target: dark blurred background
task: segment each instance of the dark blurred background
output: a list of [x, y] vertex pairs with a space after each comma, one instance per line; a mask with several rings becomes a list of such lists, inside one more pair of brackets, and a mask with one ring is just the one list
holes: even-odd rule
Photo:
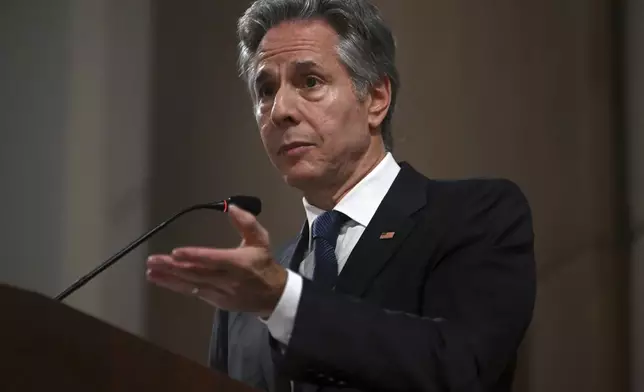
[[[539, 281], [535, 317], [522, 349], [515, 390], [535, 392], [602, 391], [644, 391], [644, 283], [642, 225], [644, 218], [644, 132], [644, 0], [502, 0], [483, 2], [455, 0], [376, 0], [397, 37], [402, 88], [394, 121], [395, 155], [433, 178], [506, 177], [518, 183], [529, 198], [534, 212]], [[284, 185], [264, 154], [243, 83], [237, 78], [235, 23], [250, 1], [222, 0], [0, 0], [0, 88], [2, 257], [0, 263], [0, 281], [52, 296], [143, 232], [189, 204], [245, 193], [259, 196], [265, 201], [261, 221], [270, 230], [275, 246], [295, 234], [304, 218], [300, 195]], [[69, 298], [68, 304], [205, 365], [213, 310], [201, 302], [150, 286], [144, 279], [145, 255], [188, 244], [233, 246], [239, 239], [224, 215], [205, 212], [184, 217], [158, 236]]]

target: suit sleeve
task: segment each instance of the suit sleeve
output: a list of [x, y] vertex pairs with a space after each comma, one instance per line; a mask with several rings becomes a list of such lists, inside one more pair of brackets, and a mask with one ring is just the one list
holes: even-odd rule
[[469, 193], [458, 213], [454, 215], [453, 232], [438, 260], [432, 260], [425, 280], [421, 316], [388, 310], [352, 297], [320, 289], [305, 279], [292, 336], [282, 366], [293, 379], [323, 385], [336, 385], [368, 390], [463, 391], [481, 391], [495, 383], [512, 362], [532, 316], [536, 288], [531, 214], [527, 202], [516, 185], [508, 181], [490, 181], [483, 187]]

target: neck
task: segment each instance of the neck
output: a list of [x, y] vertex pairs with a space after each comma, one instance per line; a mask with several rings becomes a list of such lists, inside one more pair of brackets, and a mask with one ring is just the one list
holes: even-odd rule
[[324, 210], [330, 210], [357, 184], [383, 160], [387, 153], [384, 149], [374, 153], [370, 153], [366, 154], [355, 164], [350, 167], [344, 168], [341, 173], [338, 173], [337, 180], [327, 184], [323, 187], [315, 189], [310, 189], [304, 192], [304, 196], [309, 203]]

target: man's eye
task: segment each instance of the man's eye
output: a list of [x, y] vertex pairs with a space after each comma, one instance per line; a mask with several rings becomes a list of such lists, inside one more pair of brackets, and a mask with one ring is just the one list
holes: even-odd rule
[[319, 79], [313, 76], [308, 76], [305, 80], [305, 87], [308, 88], [312, 88], [316, 87], [319, 83]]
[[260, 98], [269, 97], [273, 95], [274, 93], [274, 89], [269, 85], [263, 85], [258, 88], [258, 95]]

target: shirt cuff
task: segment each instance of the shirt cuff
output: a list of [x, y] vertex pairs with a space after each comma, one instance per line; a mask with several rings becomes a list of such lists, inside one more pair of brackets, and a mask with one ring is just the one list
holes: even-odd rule
[[259, 320], [265, 324], [273, 337], [282, 344], [287, 345], [292, 333], [295, 318], [301, 295], [303, 282], [301, 276], [292, 271], [287, 269], [288, 274], [285, 288], [280, 298], [276, 307], [271, 315], [268, 319], [259, 318]]

